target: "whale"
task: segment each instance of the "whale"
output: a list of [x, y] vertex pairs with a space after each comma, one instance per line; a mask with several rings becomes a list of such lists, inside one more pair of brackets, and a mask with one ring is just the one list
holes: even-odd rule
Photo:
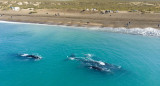
[[88, 67], [87, 68], [96, 70], [104, 72], [113, 72], [117, 71], [121, 69], [121, 66], [119, 66], [107, 63], [108, 62], [99, 61], [95, 60], [90, 57], [91, 58], [85, 57], [76, 57], [76, 56], [72, 54], [73, 55], [71, 55], [67, 58], [70, 60], [75, 60], [80, 62], [84, 64], [84, 66]]
[[38, 60], [43, 58], [37, 55], [27, 54], [19, 54], [19, 56], [28, 58], [37, 59]]

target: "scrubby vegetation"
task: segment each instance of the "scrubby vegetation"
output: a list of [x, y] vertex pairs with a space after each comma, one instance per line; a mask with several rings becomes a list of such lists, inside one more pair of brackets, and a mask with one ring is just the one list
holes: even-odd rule
[[159, 12], [160, 10], [160, 1], [156, 0], [158, 1], [139, 0], [128, 0], [130, 1], [124, 0], [93, 0], [66, 0], [59, 1], [53, 0], [28, 0], [24, 1], [20, 0], [16, 0], [12, 1], [8, 0], [3, 0], [5, 1], [0, 1], [0, 8], [3, 9], [7, 9], [12, 6], [17, 6], [25, 9], [26, 8], [44, 9], [69, 9], [76, 10], [91, 9], [96, 8], [94, 9], [101, 10], [116, 10], [131, 11], [135, 10], [142, 11], [150, 11]]

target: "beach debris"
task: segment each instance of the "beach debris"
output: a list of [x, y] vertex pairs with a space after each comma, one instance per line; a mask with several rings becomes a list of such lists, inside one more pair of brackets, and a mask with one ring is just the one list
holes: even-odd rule
[[90, 54], [85, 54], [84, 57], [76, 57], [76, 55], [75, 54], [71, 54], [69, 57], [67, 56], [69, 60], [75, 61], [79, 61], [80, 62], [86, 67], [89, 69], [97, 70], [98, 71], [102, 72], [113, 73], [121, 69], [121, 66], [118, 66], [104, 62], [103, 61], [95, 60], [92, 58], [94, 56]]

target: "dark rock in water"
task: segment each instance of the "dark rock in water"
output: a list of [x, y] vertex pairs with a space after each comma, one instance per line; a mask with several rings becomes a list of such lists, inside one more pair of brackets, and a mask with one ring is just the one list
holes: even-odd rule
[[90, 58], [86, 57], [76, 57], [75, 55], [71, 55], [69, 58], [70, 60], [74, 60], [79, 61], [89, 68], [92, 69], [105, 72], [113, 72], [117, 71], [121, 69], [121, 66], [118, 66], [110, 64], [105, 62], [93, 60], [90, 56]]

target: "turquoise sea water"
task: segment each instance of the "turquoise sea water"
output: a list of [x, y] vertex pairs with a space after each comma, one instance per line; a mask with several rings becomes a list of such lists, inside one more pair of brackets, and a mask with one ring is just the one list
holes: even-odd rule
[[[77, 29], [77, 27], [48, 26], [43, 25], [25, 24], [0, 23], [0, 86], [160, 86], [160, 38], [147, 36], [126, 34], [101, 31], [82, 29], [84, 28]], [[122, 66], [124, 71], [118, 71], [112, 74], [106, 73], [102, 73], [95, 70], [88, 69], [81, 64], [77, 62], [71, 61], [66, 61], [67, 56], [73, 53], [78, 56], [82, 56], [85, 54], [91, 54], [93, 55], [102, 61], [117, 65]], [[38, 54], [44, 58], [38, 61], [22, 59], [15, 55], [19, 53]]]

